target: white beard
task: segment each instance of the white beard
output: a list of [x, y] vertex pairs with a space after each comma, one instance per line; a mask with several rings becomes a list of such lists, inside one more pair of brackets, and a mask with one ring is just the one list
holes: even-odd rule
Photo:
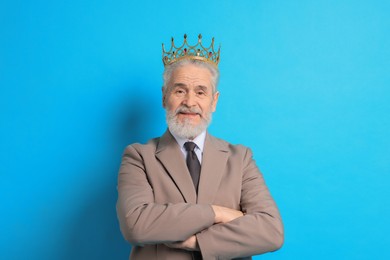
[[168, 126], [169, 129], [171, 133], [185, 139], [189, 139], [191, 140], [198, 136], [199, 135], [204, 131], [206, 130], [208, 126], [211, 122], [212, 117], [212, 113], [210, 113], [205, 117], [207, 118], [201, 118], [201, 120], [199, 124], [195, 125], [191, 123], [191, 119], [187, 118], [181, 121], [179, 121], [177, 115], [179, 110], [178, 108], [175, 112], [171, 112], [167, 110], [166, 111], [166, 119]]

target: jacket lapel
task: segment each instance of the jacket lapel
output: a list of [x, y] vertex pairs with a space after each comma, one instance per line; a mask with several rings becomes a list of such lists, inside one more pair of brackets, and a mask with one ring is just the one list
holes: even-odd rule
[[213, 202], [225, 169], [228, 157], [228, 147], [227, 143], [221, 141], [207, 134], [204, 148], [203, 153], [199, 187], [198, 188], [198, 194], [197, 203], [202, 204], [208, 204]]
[[157, 158], [165, 168], [167, 172], [171, 177], [177, 186], [183, 196], [184, 200], [189, 203], [196, 203], [196, 192], [186, 164], [179, 146], [174, 138], [167, 129], [164, 135], [160, 139], [156, 151], [156, 156]]

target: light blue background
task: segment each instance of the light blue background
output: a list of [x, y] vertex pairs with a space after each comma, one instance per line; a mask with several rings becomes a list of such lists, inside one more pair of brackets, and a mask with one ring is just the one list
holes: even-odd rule
[[130, 248], [120, 234], [115, 212], [116, 190], [116, 177], [123, 149], [130, 142], [143, 142], [165, 132], [164, 112], [161, 106], [161, 43], [169, 44], [171, 35], [180, 43], [185, 32], [193, 43], [201, 32], [206, 44], [214, 35], [217, 44], [222, 43], [221, 62], [220, 101], [210, 132], [231, 142], [250, 146], [281, 211], [285, 226], [285, 245], [280, 251], [260, 256], [255, 259], [390, 259], [389, 247], [390, 116], [390, 2], [374, 0], [284, 1], [90, 1], [21, 1], [1, 0], [0, 7], [0, 195], [1, 202], [0, 259], [127, 259]]

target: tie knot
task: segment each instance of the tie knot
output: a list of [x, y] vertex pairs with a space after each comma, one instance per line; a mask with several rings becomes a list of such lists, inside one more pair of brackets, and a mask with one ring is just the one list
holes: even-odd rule
[[184, 146], [187, 151], [194, 151], [194, 150], [196, 146], [197, 145], [193, 142], [186, 142], [184, 145]]

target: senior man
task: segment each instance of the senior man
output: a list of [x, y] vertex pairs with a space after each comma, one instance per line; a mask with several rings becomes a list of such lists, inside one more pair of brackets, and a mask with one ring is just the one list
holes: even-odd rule
[[130, 259], [179, 259], [251, 259], [251, 256], [277, 250], [283, 243], [283, 228], [280, 215], [260, 172], [253, 159], [251, 150], [241, 145], [234, 145], [210, 135], [207, 131], [213, 113], [216, 109], [219, 96], [217, 89], [219, 75], [218, 64], [221, 50], [214, 51], [214, 38], [209, 48], [203, 47], [200, 34], [197, 45], [188, 45], [186, 34], [181, 47], [176, 47], [172, 37], [172, 47], [166, 52], [163, 45], [163, 61], [165, 68], [163, 76], [163, 106], [166, 111], [167, 131], [159, 138], [152, 139], [146, 144], [132, 144], [125, 149], [118, 177], [118, 194], [117, 211], [121, 230], [124, 236], [133, 246]]

